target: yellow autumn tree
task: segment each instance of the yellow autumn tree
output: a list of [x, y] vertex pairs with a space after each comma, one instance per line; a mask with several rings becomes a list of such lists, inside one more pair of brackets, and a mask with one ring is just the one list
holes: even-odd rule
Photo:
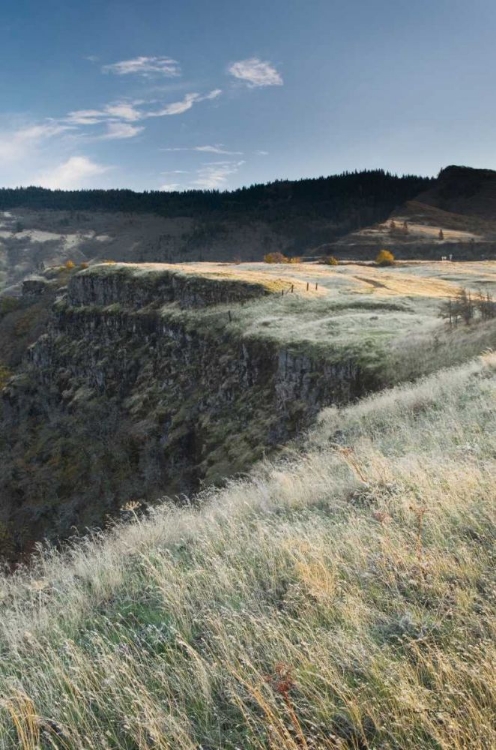
[[385, 249], [381, 249], [378, 254], [375, 261], [376, 265], [381, 266], [389, 266], [394, 265], [395, 259], [393, 253], [390, 251]]

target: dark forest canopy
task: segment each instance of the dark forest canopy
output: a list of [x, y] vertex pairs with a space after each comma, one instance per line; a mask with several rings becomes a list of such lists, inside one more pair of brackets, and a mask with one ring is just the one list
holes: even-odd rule
[[128, 189], [90, 190], [52, 190], [39, 187], [0, 188], [0, 209], [26, 208], [77, 211], [147, 212], [167, 217], [213, 215], [239, 215], [256, 213], [260, 218], [278, 220], [289, 213], [317, 219], [323, 217], [341, 219], [354, 215], [353, 224], [364, 224], [378, 219], [431, 185], [433, 179], [411, 175], [397, 176], [381, 170], [346, 172], [339, 175], [292, 181], [281, 180], [266, 184], [257, 184], [231, 191], [203, 190], [190, 190], [182, 192], [147, 191], [140, 193]]

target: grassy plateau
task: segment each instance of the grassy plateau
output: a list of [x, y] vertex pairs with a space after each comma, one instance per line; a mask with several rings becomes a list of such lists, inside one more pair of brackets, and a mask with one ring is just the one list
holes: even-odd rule
[[163, 317], [189, 324], [196, 330], [231, 334], [237, 338], [268, 339], [283, 347], [317, 356], [328, 361], [353, 359], [377, 374], [385, 385], [395, 384], [436, 371], [440, 368], [460, 363], [488, 348], [496, 347], [496, 321], [481, 323], [469, 329], [450, 330], [439, 316], [441, 302], [456, 296], [461, 286], [474, 293], [489, 293], [496, 297], [496, 261], [468, 263], [431, 262], [400, 262], [390, 268], [378, 268], [371, 264], [347, 264], [329, 266], [312, 263], [270, 264], [259, 263], [227, 264], [215, 263], [161, 264], [118, 264], [94, 266], [82, 273], [90, 275], [124, 275], [142, 280], [148, 276], [151, 282], [166, 273], [187, 277], [246, 284], [260, 289], [260, 296], [241, 304], [227, 304], [191, 310], [168, 304], [163, 307]]

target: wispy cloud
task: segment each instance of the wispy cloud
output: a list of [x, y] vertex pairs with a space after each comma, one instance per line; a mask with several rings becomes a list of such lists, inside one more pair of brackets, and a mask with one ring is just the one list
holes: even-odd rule
[[88, 179], [106, 172], [111, 168], [97, 163], [86, 157], [82, 156], [73, 156], [66, 161], [47, 171], [34, 178], [34, 184], [53, 189], [77, 189], [85, 186]]
[[194, 151], [210, 153], [218, 154], [231, 155], [242, 155], [243, 152], [237, 151], [230, 151], [225, 149], [221, 143], [216, 145], [212, 145], [198, 146], [193, 148]]
[[264, 150], [255, 150], [253, 153], [256, 155], [262, 156], [266, 156], [269, 155], [269, 152]]
[[178, 62], [171, 58], [163, 56], [140, 56], [132, 59], [121, 61], [103, 66], [102, 71], [106, 73], [110, 73], [121, 76], [126, 75], [139, 75], [145, 77], [153, 77], [157, 76], [174, 77], [181, 75], [181, 70]]
[[90, 125], [99, 124], [106, 121], [125, 120], [131, 122], [142, 119], [144, 115], [141, 111], [137, 109], [137, 105], [144, 103], [140, 100], [138, 101], [119, 101], [107, 104], [101, 109], [78, 110], [70, 112], [65, 119], [68, 123], [85, 126]]
[[280, 74], [272, 64], [266, 61], [263, 61], [255, 57], [232, 63], [228, 68], [228, 73], [247, 84], [247, 86], [251, 88], [283, 85], [283, 80]]
[[201, 189], [220, 189], [226, 186], [229, 176], [236, 173], [245, 162], [243, 161], [221, 161], [217, 162], [210, 162], [201, 167], [197, 172], [197, 179], [193, 181], [192, 186]]
[[140, 134], [144, 130], [144, 126], [135, 126], [128, 123], [118, 122], [109, 122], [106, 127], [107, 127], [106, 132], [98, 137], [99, 139], [104, 140], [125, 139], [132, 138]]
[[158, 117], [182, 114], [192, 108], [195, 103], [199, 100], [200, 95], [195, 93], [187, 94], [181, 101], [171, 103], [153, 112], [150, 112], [145, 116], [150, 117]]
[[189, 147], [177, 147], [163, 148], [159, 150], [169, 152], [194, 151], [204, 153], [210, 153], [224, 155], [243, 155], [243, 152], [239, 151], [234, 151], [226, 150], [222, 144], [218, 144], [214, 145], [208, 145]]
[[100, 124], [102, 120], [106, 115], [103, 111], [95, 110], [78, 110], [69, 113], [65, 119], [68, 122], [77, 125], [84, 125], [82, 126]]
[[192, 108], [194, 104], [199, 102], [216, 99], [222, 94], [222, 90], [216, 89], [206, 94], [202, 95], [197, 93], [192, 93], [186, 94], [184, 98], [180, 101], [171, 103], [155, 111], [150, 111], [143, 116], [147, 117], [158, 117], [181, 114]]
[[[135, 124], [150, 118], [179, 115], [189, 110], [197, 103], [215, 99], [221, 95], [222, 91], [218, 88], [205, 94], [193, 93], [186, 94], [182, 100], [166, 104], [154, 109], [151, 108], [151, 102], [147, 103], [142, 100], [110, 102], [99, 109], [76, 110], [68, 113], [61, 121], [64, 128], [84, 128], [90, 126], [105, 126], [106, 130], [103, 134], [95, 135], [96, 139], [122, 139], [134, 137], [144, 130], [144, 126], [139, 127]], [[199, 150], [210, 150], [217, 147], [199, 147]], [[221, 151], [211, 151], [215, 153], [230, 153]]]
[[132, 102], [126, 101], [122, 101], [107, 105], [105, 109], [106, 112], [109, 116], [129, 121], [135, 121], [141, 119], [142, 115], [140, 111], [136, 107], [144, 103], [140, 99]]
[[167, 183], [167, 184], [160, 185], [159, 190], [167, 192], [173, 192], [178, 190], [181, 189], [181, 185], [178, 183]]
[[52, 121], [44, 123], [26, 126], [0, 133], [0, 160], [3, 164], [18, 161], [28, 157], [33, 150], [37, 148], [44, 142], [74, 129], [70, 125], [62, 124]]

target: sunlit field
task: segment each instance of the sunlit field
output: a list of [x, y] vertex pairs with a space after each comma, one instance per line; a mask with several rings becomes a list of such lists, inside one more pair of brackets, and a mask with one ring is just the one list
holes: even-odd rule
[[[469, 332], [459, 328], [453, 332], [439, 316], [441, 303], [457, 295], [460, 288], [496, 295], [496, 261], [474, 263], [436, 262], [400, 262], [392, 267], [379, 268], [371, 264], [348, 264], [329, 266], [313, 263], [270, 264], [262, 263], [225, 264], [197, 263], [168, 266], [164, 264], [146, 264], [139, 266], [119, 264], [108, 268], [138, 274], [171, 272], [213, 278], [247, 282], [261, 286], [261, 293], [271, 293], [241, 305], [219, 306], [202, 310], [202, 324], [209, 329], [230, 330], [238, 336], [272, 339], [278, 343], [310, 351], [330, 360], [354, 359], [377, 373], [385, 384], [400, 382], [435, 371], [443, 366], [454, 365], [496, 345], [496, 321], [475, 325]], [[198, 321], [197, 311], [177, 310], [174, 314], [168, 305], [166, 315]], [[108, 272], [100, 265], [93, 272]]]

